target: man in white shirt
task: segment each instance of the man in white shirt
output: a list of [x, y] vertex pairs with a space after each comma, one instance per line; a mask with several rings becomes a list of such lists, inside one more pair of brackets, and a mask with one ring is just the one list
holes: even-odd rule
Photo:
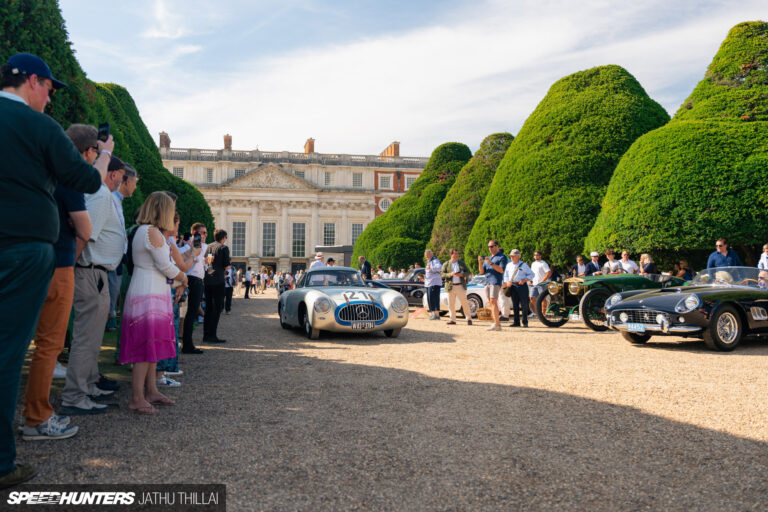
[[192, 339], [193, 327], [194, 322], [199, 310], [203, 292], [203, 281], [205, 269], [205, 253], [208, 245], [204, 242], [207, 236], [207, 227], [201, 223], [196, 223], [191, 226], [192, 238], [192, 244], [194, 248], [200, 247], [201, 251], [195, 258], [192, 266], [187, 273], [188, 278], [189, 292], [187, 302], [187, 313], [184, 318], [182, 342], [182, 348], [181, 352], [185, 354], [203, 354], [202, 350], [195, 347]]
[[510, 327], [521, 327], [521, 313], [522, 315], [522, 327], [528, 327], [528, 313], [529, 296], [528, 283], [532, 281], [534, 275], [531, 269], [525, 262], [521, 261], [521, 253], [518, 249], [514, 249], [509, 253], [511, 261], [506, 265], [503, 277], [503, 287], [508, 288], [512, 288], [512, 293], [511, 297], [514, 313], [514, 320]]
[[315, 257], [315, 259], [310, 265], [310, 269], [324, 266], [323, 258], [324, 256], [322, 252], [318, 252]]
[[92, 232], [87, 244], [77, 238], [77, 244], [84, 247], [75, 266], [75, 290], [73, 303], [75, 315], [65, 388], [62, 393], [62, 415], [97, 414], [107, 412], [108, 406], [95, 403], [92, 399], [107, 399], [114, 395], [114, 391], [104, 391], [95, 386], [99, 379], [98, 357], [109, 312], [110, 302], [108, 272], [115, 270], [122, 259], [126, 242], [126, 234], [114, 203], [112, 193], [121, 184], [125, 166], [119, 158], [112, 156], [101, 187], [95, 194], [86, 194], [86, 207], [92, 223]]
[[573, 277], [582, 277], [586, 275], [587, 268], [583, 255], [577, 256], [577, 260], [576, 264], [572, 267], [572, 271]]
[[629, 258], [629, 254], [626, 250], [622, 252], [621, 257], [620, 264], [623, 269], [626, 273], [635, 274], [639, 273], [639, 266], [633, 261]]
[[429, 320], [439, 320], [440, 302], [440, 289], [442, 285], [442, 263], [436, 258], [431, 250], [427, 249], [424, 254], [426, 262], [425, 281], [425, 287], [427, 291], [428, 308], [430, 313]]
[[543, 259], [543, 254], [538, 250], [534, 252], [534, 261], [531, 265], [531, 270], [534, 275], [532, 283], [530, 302], [531, 302], [530, 311], [535, 311], [535, 306], [537, 298], [541, 291], [539, 285], [544, 282], [548, 281], [552, 275], [552, 271], [548, 264]]

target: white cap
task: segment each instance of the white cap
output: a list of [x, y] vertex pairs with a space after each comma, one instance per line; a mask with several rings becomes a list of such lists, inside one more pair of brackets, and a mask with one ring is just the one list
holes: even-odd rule
[[315, 257], [315, 259], [323, 259], [323, 254], [322, 252], [318, 252]]
[[592, 251], [590, 254], [591, 257], [599, 257], [599, 253], [595, 251]]

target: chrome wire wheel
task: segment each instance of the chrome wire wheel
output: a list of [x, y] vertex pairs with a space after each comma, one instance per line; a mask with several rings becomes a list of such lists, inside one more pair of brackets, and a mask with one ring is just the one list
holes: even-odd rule
[[719, 316], [716, 327], [718, 336], [724, 344], [730, 344], [735, 342], [739, 337], [739, 323], [734, 314], [728, 311]]

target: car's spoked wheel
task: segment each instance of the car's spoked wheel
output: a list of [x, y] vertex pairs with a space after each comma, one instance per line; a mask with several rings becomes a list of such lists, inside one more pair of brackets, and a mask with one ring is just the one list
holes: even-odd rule
[[543, 290], [537, 298], [536, 305], [536, 314], [539, 320], [547, 327], [559, 327], [563, 325], [568, 321], [567, 310], [556, 302], [547, 290]]
[[303, 323], [305, 334], [309, 339], [318, 339], [320, 331], [317, 329], [313, 328], [309, 319], [309, 315], [306, 311], [303, 316]]
[[703, 334], [704, 342], [709, 348], [724, 351], [731, 351], [739, 344], [743, 336], [743, 331], [741, 318], [735, 308], [729, 305], [725, 305], [719, 309], [711, 319], [709, 327]]
[[477, 317], [477, 311], [482, 308], [482, 301], [480, 297], [474, 294], [469, 294], [467, 299], [472, 319]]
[[278, 313], [280, 325], [283, 329], [290, 329], [289, 325], [283, 321], [282, 312], [282, 308], [281, 304], [278, 304]]
[[582, 319], [586, 326], [595, 331], [604, 331], [608, 329], [606, 322], [606, 317], [604, 309], [605, 303], [611, 293], [605, 289], [595, 288], [586, 292], [579, 305], [579, 312]]

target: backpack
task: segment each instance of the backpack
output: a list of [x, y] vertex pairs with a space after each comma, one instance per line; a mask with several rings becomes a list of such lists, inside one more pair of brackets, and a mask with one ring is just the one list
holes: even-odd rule
[[126, 268], [129, 275], [133, 275], [134, 265], [132, 254], [132, 244], [139, 225], [135, 225], [130, 228], [129, 229], [127, 237], [128, 244], [127, 245], [127, 251], [124, 257], [125, 261]]

